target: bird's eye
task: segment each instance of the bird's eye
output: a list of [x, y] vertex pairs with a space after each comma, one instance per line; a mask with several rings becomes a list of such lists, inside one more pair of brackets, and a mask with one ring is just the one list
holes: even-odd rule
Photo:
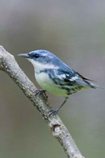
[[34, 54], [34, 57], [37, 58], [39, 57], [39, 54]]

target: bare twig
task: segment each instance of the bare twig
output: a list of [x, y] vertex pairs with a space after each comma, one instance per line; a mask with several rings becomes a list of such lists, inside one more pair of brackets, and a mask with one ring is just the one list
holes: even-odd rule
[[0, 47], [0, 70], [5, 71], [15, 82], [29, 99], [29, 101], [30, 99], [35, 107], [36, 105], [36, 107], [40, 113], [47, 122], [51, 130], [54, 137], [56, 137], [59, 142], [62, 146], [65, 152], [69, 158], [84, 158], [77, 147], [72, 137], [67, 129], [57, 114], [56, 116], [49, 115], [49, 108], [47, 105], [45, 96], [43, 94], [41, 95], [35, 95], [37, 90], [37, 89], [35, 86], [28, 78], [20, 68], [15, 59], [13, 55], [12, 55], [8, 52], [1, 46]]

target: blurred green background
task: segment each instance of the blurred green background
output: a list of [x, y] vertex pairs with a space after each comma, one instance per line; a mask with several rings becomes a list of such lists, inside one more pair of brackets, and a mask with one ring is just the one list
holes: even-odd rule
[[[15, 55], [18, 62], [21, 67], [33, 82], [36, 84], [34, 77], [32, 64], [23, 59], [17, 57], [17, 54], [37, 49], [46, 49], [54, 52], [64, 60], [68, 64], [69, 64], [83, 75], [97, 82], [100, 86], [105, 88], [105, 0], [77, 0], [23, 0], [0, 0], [0, 45], [3, 45], [7, 50]], [[24, 158], [35, 158], [33, 157], [42, 158], [62, 158], [66, 157], [62, 149], [56, 140], [51, 135], [51, 131], [49, 130], [47, 125], [35, 108], [31, 104], [31, 103], [23, 94], [11, 79], [4, 73], [0, 71], [0, 157], [5, 158]], [[88, 90], [80, 92], [71, 96], [68, 102], [60, 112], [60, 116], [70, 131], [80, 150], [86, 158], [94, 158], [105, 157], [105, 89], [100, 88], [95, 90]], [[50, 105], [56, 105], [60, 104], [63, 98], [61, 97], [55, 97], [50, 94], [49, 99]]]

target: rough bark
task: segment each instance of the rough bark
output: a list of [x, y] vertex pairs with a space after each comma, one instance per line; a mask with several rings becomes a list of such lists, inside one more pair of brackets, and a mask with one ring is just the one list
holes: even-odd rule
[[45, 95], [37, 93], [37, 89], [33, 83], [32, 83], [21, 69], [17, 63], [13, 55], [12, 55], [8, 52], [1, 46], [0, 47], [0, 70], [1, 70], [7, 73], [14, 81], [20, 88], [26, 96], [33, 104], [38, 110], [42, 116], [46, 121], [47, 122], [50, 129], [51, 129], [52, 135], [56, 138], [63, 148], [65, 152], [69, 158], [84, 158], [76, 145], [70, 133], [59, 117], [58, 115], [49, 115], [49, 111], [50, 109], [47, 103]]

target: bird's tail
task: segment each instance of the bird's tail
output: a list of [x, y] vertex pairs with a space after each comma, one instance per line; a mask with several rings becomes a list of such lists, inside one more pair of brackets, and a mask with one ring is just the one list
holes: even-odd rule
[[89, 87], [94, 88], [94, 89], [99, 88], [99, 86], [95, 84], [90, 80], [85, 78], [84, 80], [87, 84]]
[[[80, 74], [78, 72], [78, 74], [87, 85], [88, 86], [95, 89], [98, 88], [100, 87], [98, 85], [93, 83], [94, 81], [90, 79], [84, 77]], [[85, 84], [85, 86], [86, 86], [86, 85]]]

